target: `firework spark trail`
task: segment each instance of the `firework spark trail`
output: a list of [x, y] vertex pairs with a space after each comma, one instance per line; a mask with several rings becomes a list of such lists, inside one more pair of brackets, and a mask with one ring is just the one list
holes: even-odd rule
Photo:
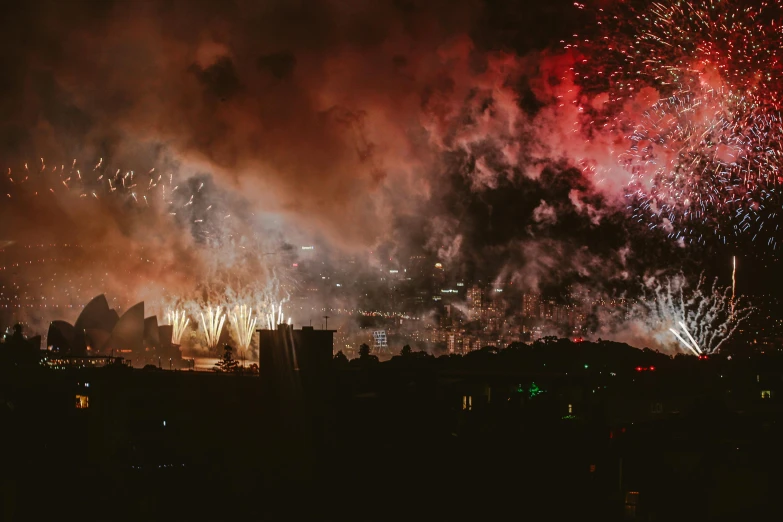
[[731, 313], [734, 314], [735, 305], [736, 291], [736, 256], [733, 256], [732, 284], [731, 308]]
[[737, 306], [731, 312], [728, 305], [731, 298], [729, 289], [721, 289], [715, 280], [711, 288], [707, 288], [704, 277], [701, 277], [695, 287], [691, 289], [683, 276], [668, 279], [664, 284], [654, 280], [648, 282], [645, 298], [632, 310], [630, 320], [641, 325], [647, 336], [666, 352], [671, 350], [673, 340], [680, 342], [675, 346], [682, 349], [679, 343], [695, 355], [716, 353], [725, 342], [731, 338], [738, 326], [753, 313], [754, 308], [747, 306]]
[[672, 328], [669, 328], [669, 332], [670, 330], [678, 340], [687, 348], [695, 354], [693, 355], [700, 355], [701, 353], [702, 352], [696, 350], [694, 346], [690, 344], [681, 337], [680, 333], [676, 330]]
[[680, 326], [686, 334], [688, 338], [691, 342], [696, 351], [700, 354], [702, 353], [702, 352], [696, 341], [693, 337], [688, 330], [686, 325], [681, 321], [679, 323]]
[[183, 310], [178, 310], [174, 311], [170, 310], [167, 313], [167, 320], [172, 326], [172, 344], [179, 345], [182, 337], [189, 323], [189, 319]]
[[234, 308], [232, 315], [232, 323], [236, 340], [241, 350], [246, 351], [250, 348], [254, 333], [257, 320], [253, 315], [253, 309], [243, 304]]
[[[286, 323], [283, 313], [283, 305], [285, 301], [268, 301], [265, 307], [267, 311], [264, 315], [267, 329], [276, 329], [278, 325]], [[291, 318], [288, 318], [287, 324], [291, 324]]]
[[273, 301], [269, 306], [270, 311], [266, 314], [267, 320], [267, 325], [268, 329], [275, 329], [278, 325], [283, 324], [282, 303], [277, 303], [277, 307]]
[[206, 343], [209, 349], [214, 349], [218, 344], [225, 320], [226, 316], [221, 310], [220, 305], [214, 308], [210, 306], [207, 308], [206, 317], [202, 311], [201, 314], [201, 327], [204, 333]]
[[[140, 177], [132, 169], [122, 174], [122, 169], [111, 170], [101, 157], [91, 169], [92, 174], [83, 176], [74, 158], [70, 170], [63, 165], [47, 169], [42, 157], [42, 166], [40, 175], [26, 183], [27, 177], [17, 184], [11, 176], [12, 168], [7, 169], [11, 189], [29, 196], [37, 197], [48, 192], [62, 201], [57, 202], [66, 209], [69, 205], [68, 198], [85, 198], [91, 195], [97, 200], [102, 199], [106, 202], [116, 202], [119, 206], [129, 201], [133, 203], [135, 208], [157, 210], [165, 214], [175, 215], [171, 211], [176, 202], [166, 200], [166, 189], [173, 193], [177, 186], [172, 189], [173, 181], [173, 174], [169, 174], [169, 185], [163, 180], [161, 175], [155, 176], [153, 168], [143, 176], [148, 176], [147, 183], [137, 183], [133, 180]], [[194, 192], [185, 206], [194, 205]], [[200, 223], [206, 221], [203, 216], [197, 216]], [[203, 186], [202, 182], [196, 192], [200, 192]], [[160, 192], [160, 197], [155, 197], [155, 191]], [[24, 171], [29, 170], [26, 163]], [[111, 195], [113, 199], [104, 199]], [[14, 198], [11, 192], [8, 197]]]

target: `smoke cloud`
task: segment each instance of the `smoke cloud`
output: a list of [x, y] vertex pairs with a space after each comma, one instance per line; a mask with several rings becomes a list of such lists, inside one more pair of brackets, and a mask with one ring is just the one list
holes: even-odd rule
[[[145, 298], [156, 314], [185, 296], [208, 302], [212, 293], [248, 291], [267, 296], [273, 283], [277, 301], [318, 274], [314, 272], [287, 279], [281, 269], [298, 262], [300, 245], [315, 245], [325, 262], [354, 256], [356, 277], [376, 269], [369, 258], [402, 262], [422, 252], [435, 256], [450, 272], [478, 280], [508, 283], [546, 292], [581, 283], [603, 293], [649, 271], [654, 264], [675, 265], [683, 254], [627, 217], [622, 189], [628, 179], [615, 158], [625, 147], [622, 136], [610, 133], [586, 138], [578, 132], [577, 91], [569, 74], [574, 58], [560, 43], [580, 23], [564, 5], [495, 7], [478, 2], [420, 2], [404, 0], [369, 2], [297, 2], [270, 0], [263, 2], [70, 3], [36, 2], [3, 8], [5, 52], [0, 60], [8, 78], [0, 88], [0, 156], [11, 170], [3, 177], [2, 240], [18, 245], [55, 244], [56, 273], [44, 265], [13, 274], [0, 271], [0, 278], [40, 285], [42, 295], [70, 291], [74, 307], [100, 292], [118, 297], [120, 307]], [[115, 171], [135, 173], [121, 188]], [[338, 306], [355, 307], [357, 300], [348, 295]], [[55, 315], [73, 320], [76, 312]]]

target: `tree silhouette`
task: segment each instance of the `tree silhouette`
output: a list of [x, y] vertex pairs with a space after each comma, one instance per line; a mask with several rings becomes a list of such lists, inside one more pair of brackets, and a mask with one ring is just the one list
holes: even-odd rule
[[25, 339], [23, 333], [23, 325], [19, 323], [13, 325], [13, 333], [9, 341], [10, 342], [18, 343], [20, 344], [24, 343]]
[[224, 353], [222, 357], [215, 365], [214, 370], [217, 372], [234, 373], [239, 371], [239, 363], [234, 359], [233, 354], [233, 349], [230, 345], [225, 345]]
[[333, 358], [333, 362], [335, 366], [340, 367], [346, 366], [349, 362], [347, 357], [342, 351], [338, 351], [337, 354], [335, 354]]
[[0, 353], [0, 357], [7, 359], [16, 363], [35, 364], [39, 363], [40, 336], [30, 338], [26, 338], [23, 333], [23, 326], [17, 323], [13, 327], [13, 333], [10, 335], [7, 333], [3, 335], [2, 346]]
[[402, 356], [408, 356], [412, 355], [412, 350], [410, 346], [410, 345], [407, 344], [403, 346], [403, 347], [400, 354]]
[[359, 365], [360, 367], [364, 367], [373, 366], [379, 363], [378, 357], [370, 354], [370, 347], [366, 344], [361, 344], [359, 351], [359, 358], [351, 361], [351, 365]]

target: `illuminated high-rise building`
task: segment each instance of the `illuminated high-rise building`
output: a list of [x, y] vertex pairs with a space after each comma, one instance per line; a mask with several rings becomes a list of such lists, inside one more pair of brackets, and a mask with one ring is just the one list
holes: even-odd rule
[[467, 298], [469, 318], [472, 321], [481, 319], [482, 315], [483, 296], [482, 289], [477, 285], [473, 285], [467, 292]]
[[486, 328], [491, 331], [499, 331], [503, 325], [505, 312], [505, 301], [503, 297], [503, 287], [493, 287], [485, 300], [486, 304], [484, 308], [484, 319], [486, 323]]
[[540, 315], [540, 295], [536, 293], [524, 293], [523, 296], [523, 306], [522, 313], [523, 317], [528, 318], [538, 318]]
[[454, 332], [456, 333], [449, 333], [447, 336], [447, 341], [448, 353], [453, 354], [462, 354], [466, 352], [464, 342], [465, 340], [462, 334]]
[[556, 320], [558, 311], [558, 305], [554, 299], [546, 299], [541, 301], [540, 310], [540, 318], [548, 320]]

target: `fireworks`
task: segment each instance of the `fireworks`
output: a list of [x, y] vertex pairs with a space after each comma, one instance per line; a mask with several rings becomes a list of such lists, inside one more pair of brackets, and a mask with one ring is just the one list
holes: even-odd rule
[[[619, 3], [609, 12], [596, 12], [602, 32], [598, 37], [566, 45], [582, 55], [573, 68], [574, 79], [591, 103], [578, 102], [581, 120], [577, 123], [589, 136], [599, 131], [624, 135], [629, 144], [627, 153], [620, 155], [620, 164], [629, 171], [628, 196], [634, 219], [647, 223], [650, 229], [664, 230], [671, 238], [689, 243], [704, 243], [713, 239], [724, 244], [744, 236], [777, 250], [783, 205], [780, 189], [783, 148], [783, 118], [781, 112], [783, 85], [783, 59], [778, 43], [783, 35], [783, 24], [779, 24], [782, 2], [764, 2], [753, 8], [735, 0], [692, 3], [673, 0], [650, 4], [633, 0]], [[655, 92], [660, 100], [645, 108], [644, 100]]]
[[607, 104], [616, 107], [624, 103], [645, 87], [653, 86], [665, 96], [684, 90], [692, 89], [705, 82], [721, 84], [731, 91], [745, 93], [759, 104], [779, 108], [783, 83], [783, 65], [779, 45], [774, 45], [783, 35], [783, 26], [779, 23], [782, 1], [764, 2], [753, 8], [738, 0], [710, 0], [692, 3], [675, 0], [651, 3], [632, 0], [619, 3], [610, 10], [598, 10], [596, 17], [602, 31], [597, 37], [566, 46], [585, 51], [584, 59], [575, 66], [575, 74], [581, 85], [590, 91], [610, 94]]
[[206, 316], [201, 311], [201, 327], [204, 333], [206, 343], [209, 349], [214, 349], [218, 344], [225, 320], [225, 315], [221, 310], [220, 306], [215, 307], [214, 309], [210, 306], [208, 306]]
[[212, 207], [194, 209], [199, 198], [206, 199], [201, 191], [204, 183], [195, 186], [195, 179], [188, 183], [191, 195], [181, 194], [177, 198], [173, 197], [179, 186], [174, 185], [174, 174], [170, 173], [165, 177], [153, 168], [141, 175], [132, 170], [113, 169], [106, 165], [103, 158], [83, 172], [78, 167], [75, 158], [69, 167], [46, 164], [41, 157], [40, 168], [32, 169], [25, 163], [21, 174], [9, 167], [5, 176], [0, 176], [0, 187], [11, 200], [34, 198], [56, 198], [58, 208], [70, 208], [76, 198], [83, 204], [90, 202], [110, 208], [115, 212], [144, 211], [159, 212], [163, 215], [177, 216], [177, 211], [190, 207], [188, 214], [191, 219], [183, 218], [181, 222], [202, 223], [197, 230], [198, 235], [208, 236], [212, 234], [207, 213]]
[[172, 343], [179, 346], [183, 333], [184, 335], [185, 330], [189, 323], [189, 318], [187, 318], [184, 311], [173, 311], [169, 310], [167, 313], [167, 320], [172, 326]]
[[734, 308], [736, 296], [736, 256], [733, 256], [732, 279], [731, 307], [731, 312], [734, 313]]
[[680, 322], [679, 325], [682, 329], [682, 333], [683, 333], [689, 338], [690, 342], [685, 340], [678, 331], [673, 328], [669, 329], [680, 342], [695, 355], [701, 355], [703, 353], [698, 345], [688, 331], [684, 323]]
[[[290, 296], [289, 291], [296, 283], [289, 273], [278, 274], [273, 265], [266, 264], [267, 257], [259, 255], [261, 245], [254, 245], [251, 239], [246, 237], [242, 244], [224, 243], [219, 255], [210, 259], [212, 265], [208, 267], [207, 272], [192, 293], [176, 296], [164, 296], [163, 310], [180, 310], [179, 321], [185, 321], [185, 316], [200, 318], [199, 336], [206, 341], [201, 343], [202, 348], [211, 349], [218, 343], [223, 325], [227, 327], [235, 346], [240, 350], [248, 351], [251, 346], [255, 329], [261, 327], [275, 329], [283, 320], [283, 309]], [[169, 312], [167, 319], [173, 324], [173, 313]]]
[[277, 325], [284, 323], [284, 318], [282, 308], [283, 303], [281, 302], [276, 305], [276, 308], [274, 303], [271, 304], [270, 311], [266, 315], [267, 329], [275, 329]]
[[739, 99], [720, 90], [710, 90], [699, 93], [685, 92], [658, 102], [645, 112], [641, 122], [630, 136], [631, 146], [621, 161], [631, 174], [628, 197], [633, 201], [633, 218], [646, 219], [652, 229], [661, 226], [672, 238], [705, 243], [707, 234], [714, 235], [722, 243], [741, 234], [750, 234], [754, 241], [761, 235], [774, 250], [778, 245], [777, 231], [780, 225], [775, 222], [781, 202], [778, 186], [783, 180], [779, 175], [783, 135], [783, 121], [779, 115], [760, 112], [757, 108], [749, 108], [747, 98]]
[[716, 353], [735, 332], [738, 326], [750, 316], [754, 309], [748, 306], [732, 305], [730, 289], [721, 289], [715, 282], [710, 289], [706, 287], [704, 278], [700, 278], [695, 287], [691, 289], [683, 277], [672, 278], [661, 284], [654, 280], [649, 282], [646, 296], [632, 312], [631, 321], [641, 324], [648, 337], [664, 351], [677, 350], [697, 355]]
[[234, 308], [232, 315], [232, 321], [236, 340], [241, 350], [248, 350], [252, 341], [253, 336], [257, 320], [253, 315], [253, 309], [243, 304]]

